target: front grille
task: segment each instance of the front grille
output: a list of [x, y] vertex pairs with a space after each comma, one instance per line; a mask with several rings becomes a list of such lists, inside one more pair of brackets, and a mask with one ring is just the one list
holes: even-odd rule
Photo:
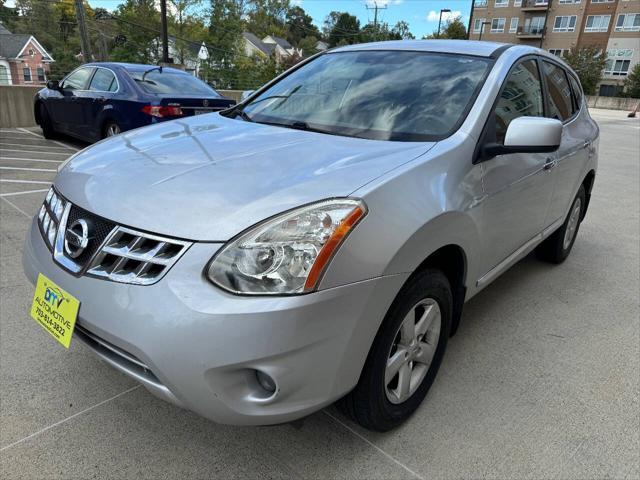
[[[77, 276], [86, 275], [116, 282], [140, 285], [149, 285], [159, 281], [192, 243], [181, 240], [172, 239], [134, 230], [117, 224], [85, 210], [64, 199], [51, 188], [38, 215], [38, 223], [45, 242], [52, 252], [55, 261]], [[74, 223], [82, 219], [83, 229], [74, 232]], [[83, 243], [73, 239], [79, 236], [83, 237]], [[67, 245], [67, 241], [74, 242], [82, 245]]]
[[92, 236], [86, 249], [77, 257], [72, 260], [80, 266], [83, 266], [91, 259], [107, 237], [113, 230], [116, 226], [114, 223], [102, 218], [75, 205], [71, 205], [66, 225], [69, 226], [79, 219], [83, 219], [89, 223], [92, 227]]
[[184, 252], [188, 246], [188, 242], [165, 238], [136, 231], [123, 227], [118, 228], [109, 236], [100, 250], [87, 268], [86, 274], [119, 282], [146, 285], [155, 283], [165, 272]]

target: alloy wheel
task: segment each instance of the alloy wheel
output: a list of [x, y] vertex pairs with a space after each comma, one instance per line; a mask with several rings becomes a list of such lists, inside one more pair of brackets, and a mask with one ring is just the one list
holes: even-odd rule
[[107, 127], [106, 134], [106, 136], [109, 137], [117, 135], [121, 133], [120, 127], [117, 124], [113, 123]]
[[432, 298], [427, 298], [420, 301], [410, 309], [399, 327], [389, 353], [386, 366], [384, 383], [387, 399], [394, 404], [399, 404], [404, 402], [414, 394], [426, 376], [436, 351], [440, 335], [441, 325], [441, 314], [439, 304]]

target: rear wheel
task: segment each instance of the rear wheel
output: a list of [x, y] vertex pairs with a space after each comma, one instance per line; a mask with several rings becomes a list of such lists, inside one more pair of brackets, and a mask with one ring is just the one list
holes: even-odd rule
[[113, 121], [110, 121], [105, 124], [105, 126], [103, 130], [103, 138], [105, 138], [115, 136], [121, 133], [121, 129], [117, 123]]
[[56, 133], [53, 127], [52, 121], [44, 104], [39, 102], [39, 121], [42, 131], [43, 137], [47, 139], [52, 139], [56, 137]]
[[562, 226], [548, 238], [539, 245], [536, 250], [537, 256], [543, 260], [558, 264], [563, 262], [568, 256], [576, 239], [580, 224], [586, 204], [586, 196], [584, 186], [581, 186], [573, 202], [569, 213]]
[[445, 351], [451, 325], [452, 299], [451, 289], [447, 279], [439, 270], [425, 270], [409, 280], [395, 299], [383, 322], [371, 348], [359, 381], [355, 389], [338, 403], [338, 407], [365, 428], [380, 431], [387, 431], [402, 423], [418, 408], [431, 386], [436, 376]]

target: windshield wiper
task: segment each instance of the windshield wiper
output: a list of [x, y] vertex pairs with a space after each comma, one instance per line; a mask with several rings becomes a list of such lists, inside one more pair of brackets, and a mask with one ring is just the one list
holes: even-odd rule
[[236, 109], [232, 112], [238, 116], [239, 116], [244, 120], [248, 122], [254, 122], [254, 120], [242, 109]]

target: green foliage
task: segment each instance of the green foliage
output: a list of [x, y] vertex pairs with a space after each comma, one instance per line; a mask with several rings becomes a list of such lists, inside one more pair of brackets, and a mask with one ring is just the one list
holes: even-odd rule
[[606, 63], [606, 55], [602, 54], [599, 48], [593, 47], [585, 47], [578, 49], [573, 49], [569, 52], [565, 54], [564, 60], [571, 66], [578, 75], [584, 91], [588, 95], [594, 95], [598, 84], [602, 78], [602, 72]]
[[409, 24], [405, 21], [398, 21], [391, 31], [394, 36], [398, 37], [398, 39], [406, 40], [411, 39], [415, 39], [415, 37], [410, 31]]
[[624, 83], [624, 95], [630, 97], [640, 99], [640, 63], [636, 63], [632, 70], [627, 76]]
[[305, 57], [310, 56], [317, 53], [316, 46], [318, 39], [314, 36], [309, 36], [302, 39], [298, 42], [298, 47], [301, 48]]
[[441, 27], [441, 32], [435, 31], [431, 34], [423, 37], [425, 39], [457, 39], [466, 40], [467, 36], [466, 27], [460, 16], [445, 21]]
[[253, 33], [259, 38], [263, 38], [268, 35], [275, 35], [281, 37], [287, 37], [286, 18], [287, 13], [290, 9], [290, 4], [289, 0], [248, 0], [247, 11], [247, 30]]
[[[167, 0], [168, 28], [175, 62], [184, 64], [197, 59], [197, 46], [205, 43], [209, 56], [205, 65], [200, 65], [200, 77], [220, 88], [254, 89], [302, 59], [296, 54], [281, 60], [261, 53], [248, 57], [242, 33], [248, 31], [260, 38], [270, 35], [285, 38], [302, 51], [302, 57], [316, 54], [316, 44], [321, 38], [332, 46], [374, 41], [413, 38], [407, 22], [399, 22], [391, 28], [387, 23], [369, 24], [363, 27], [355, 16], [345, 12], [334, 11], [327, 15], [322, 33], [299, 3], [294, 4], [289, 0]], [[83, 0], [92, 53], [95, 60], [156, 64], [161, 53], [160, 38], [160, 16], [158, 0], [119, 0], [115, 10], [109, 11], [103, 8], [92, 9], [87, 0]], [[8, 7], [5, 0], [0, 0], [0, 21], [13, 32], [34, 34], [56, 61], [51, 67], [50, 78], [59, 79], [82, 62], [79, 33], [74, 0], [15, 0], [15, 8]]]
[[289, 9], [286, 15], [287, 38], [290, 43], [294, 45], [299, 46], [300, 41], [306, 37], [312, 36], [316, 38], [320, 38], [320, 33], [317, 27], [313, 24], [313, 20], [311, 16], [307, 15], [303, 8], [299, 6], [294, 6]]
[[356, 17], [346, 12], [339, 12], [333, 11], [326, 18], [324, 26], [324, 32], [330, 46], [346, 45], [351, 44], [360, 43], [361, 34], [360, 29], [360, 22]]

